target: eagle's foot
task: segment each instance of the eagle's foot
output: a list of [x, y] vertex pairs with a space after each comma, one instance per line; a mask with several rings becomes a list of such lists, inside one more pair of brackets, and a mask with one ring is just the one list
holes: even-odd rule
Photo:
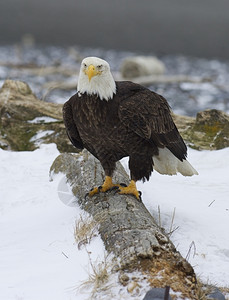
[[138, 201], [141, 201], [141, 192], [138, 191], [136, 187], [136, 184], [134, 180], [131, 180], [131, 181], [129, 185], [125, 187], [121, 186], [119, 188], [119, 194], [127, 194], [134, 195], [136, 197]]
[[92, 190], [87, 194], [91, 197], [96, 194], [100, 193], [101, 192], [107, 192], [109, 190], [118, 189], [119, 187], [119, 185], [117, 185], [113, 184], [112, 179], [110, 176], [106, 176], [103, 185], [92, 189]]

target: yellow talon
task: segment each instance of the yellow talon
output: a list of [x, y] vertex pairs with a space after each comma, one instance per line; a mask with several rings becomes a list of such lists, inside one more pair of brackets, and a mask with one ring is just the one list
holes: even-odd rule
[[99, 193], [99, 188], [97, 187], [93, 189], [88, 193], [90, 197], [91, 197], [96, 194]]
[[100, 192], [105, 192], [109, 190], [114, 187], [119, 187], [119, 185], [117, 185], [113, 184], [112, 179], [112, 177], [108, 176], [107, 177], [106, 175], [105, 180], [102, 186], [101, 187], [97, 187], [92, 190], [89, 192], [89, 196], [93, 197], [92, 196], [99, 193]]
[[129, 194], [134, 195], [137, 199], [138, 200], [140, 201], [140, 195], [136, 187], [136, 182], [133, 180], [131, 180], [130, 184], [126, 187], [119, 187], [120, 192], [118, 193], [121, 194]]

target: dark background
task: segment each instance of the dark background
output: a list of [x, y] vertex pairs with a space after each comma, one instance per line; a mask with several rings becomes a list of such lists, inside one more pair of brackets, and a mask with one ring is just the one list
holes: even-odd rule
[[66, 46], [73, 45], [110, 49], [135, 51], [145, 53], [168, 54], [182, 54], [210, 58], [220, 58], [229, 59], [229, 0], [158, 0], [154, 1], [146, 0], [23, 0], [0, 0], [0, 45], [16, 43], [20, 43], [25, 34], [31, 34], [37, 44]]

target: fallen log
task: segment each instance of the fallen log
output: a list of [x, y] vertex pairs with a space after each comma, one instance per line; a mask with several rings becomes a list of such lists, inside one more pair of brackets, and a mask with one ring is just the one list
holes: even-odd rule
[[[196, 291], [196, 277], [192, 266], [182, 257], [166, 234], [157, 224], [142, 202], [139, 202], [135, 197], [128, 195], [120, 195], [114, 191], [98, 194], [92, 197], [85, 196], [91, 187], [100, 185], [103, 181], [104, 173], [99, 161], [85, 150], [78, 154], [65, 153], [58, 156], [51, 166], [50, 172], [52, 175], [60, 172], [65, 174], [78, 203], [81, 208], [89, 213], [99, 224], [99, 232], [108, 253], [112, 253], [116, 262], [116, 271], [121, 272], [126, 271], [131, 272], [137, 270], [142, 273], [152, 287], [160, 287], [170, 286], [173, 292], [179, 292], [182, 298], [195, 299]], [[114, 182], [125, 183], [129, 183], [129, 177], [120, 163], [117, 163], [117, 167], [114, 176]]]

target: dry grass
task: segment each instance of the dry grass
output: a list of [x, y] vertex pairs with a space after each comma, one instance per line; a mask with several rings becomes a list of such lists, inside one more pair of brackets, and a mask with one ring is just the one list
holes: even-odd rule
[[198, 279], [197, 278], [196, 291], [196, 299], [199, 300], [207, 300], [207, 296], [210, 292], [211, 294], [211, 289], [209, 288], [204, 288], [204, 286], [202, 282]]
[[169, 239], [173, 233], [178, 229], [179, 229], [179, 226], [175, 226], [174, 224], [175, 216], [176, 209], [174, 208], [171, 218], [171, 220], [169, 228], [167, 230], [163, 227], [162, 226], [161, 217], [161, 213], [160, 206], [158, 206], [158, 217], [156, 218], [157, 220], [157, 224], [162, 231], [163, 232], [168, 235]]
[[199, 279], [197, 279], [196, 290], [196, 299], [199, 300], [207, 300], [209, 299], [208, 295], [212, 293], [217, 289], [224, 295], [227, 295], [226, 298], [228, 300], [229, 292], [229, 288], [225, 287], [219, 287], [219, 286], [215, 284], [213, 285], [209, 283], [205, 284]]
[[91, 290], [90, 299], [97, 299], [100, 293], [105, 292], [107, 296], [111, 288], [111, 284], [109, 284], [109, 275], [111, 274], [112, 264], [110, 258], [108, 261], [108, 255], [104, 254], [103, 260], [97, 260], [93, 262], [91, 258], [91, 252], [87, 251], [87, 246], [91, 241], [92, 239], [98, 235], [99, 223], [102, 219], [102, 216], [97, 216], [97, 221], [90, 216], [80, 215], [79, 219], [75, 223], [74, 237], [79, 249], [84, 245], [88, 255], [89, 261], [89, 265], [88, 278], [79, 285], [76, 289], [79, 290]]
[[88, 252], [90, 268], [91, 270], [88, 275], [88, 279], [83, 282], [79, 287], [79, 289], [91, 289], [91, 298], [89, 299], [96, 299], [96, 295], [97, 295], [102, 292], [106, 292], [106, 294], [108, 294], [111, 287], [111, 284], [107, 283], [109, 282], [109, 276], [112, 264], [108, 261], [108, 256], [104, 254], [104, 258], [102, 261], [98, 261], [92, 262], [90, 255], [90, 253]]
[[78, 246], [78, 249], [80, 249], [82, 245], [89, 244], [92, 239], [98, 235], [98, 230], [99, 224], [91, 217], [90, 216], [82, 217], [82, 215], [80, 215], [80, 218], [76, 221], [75, 226], [74, 234], [75, 240]]

